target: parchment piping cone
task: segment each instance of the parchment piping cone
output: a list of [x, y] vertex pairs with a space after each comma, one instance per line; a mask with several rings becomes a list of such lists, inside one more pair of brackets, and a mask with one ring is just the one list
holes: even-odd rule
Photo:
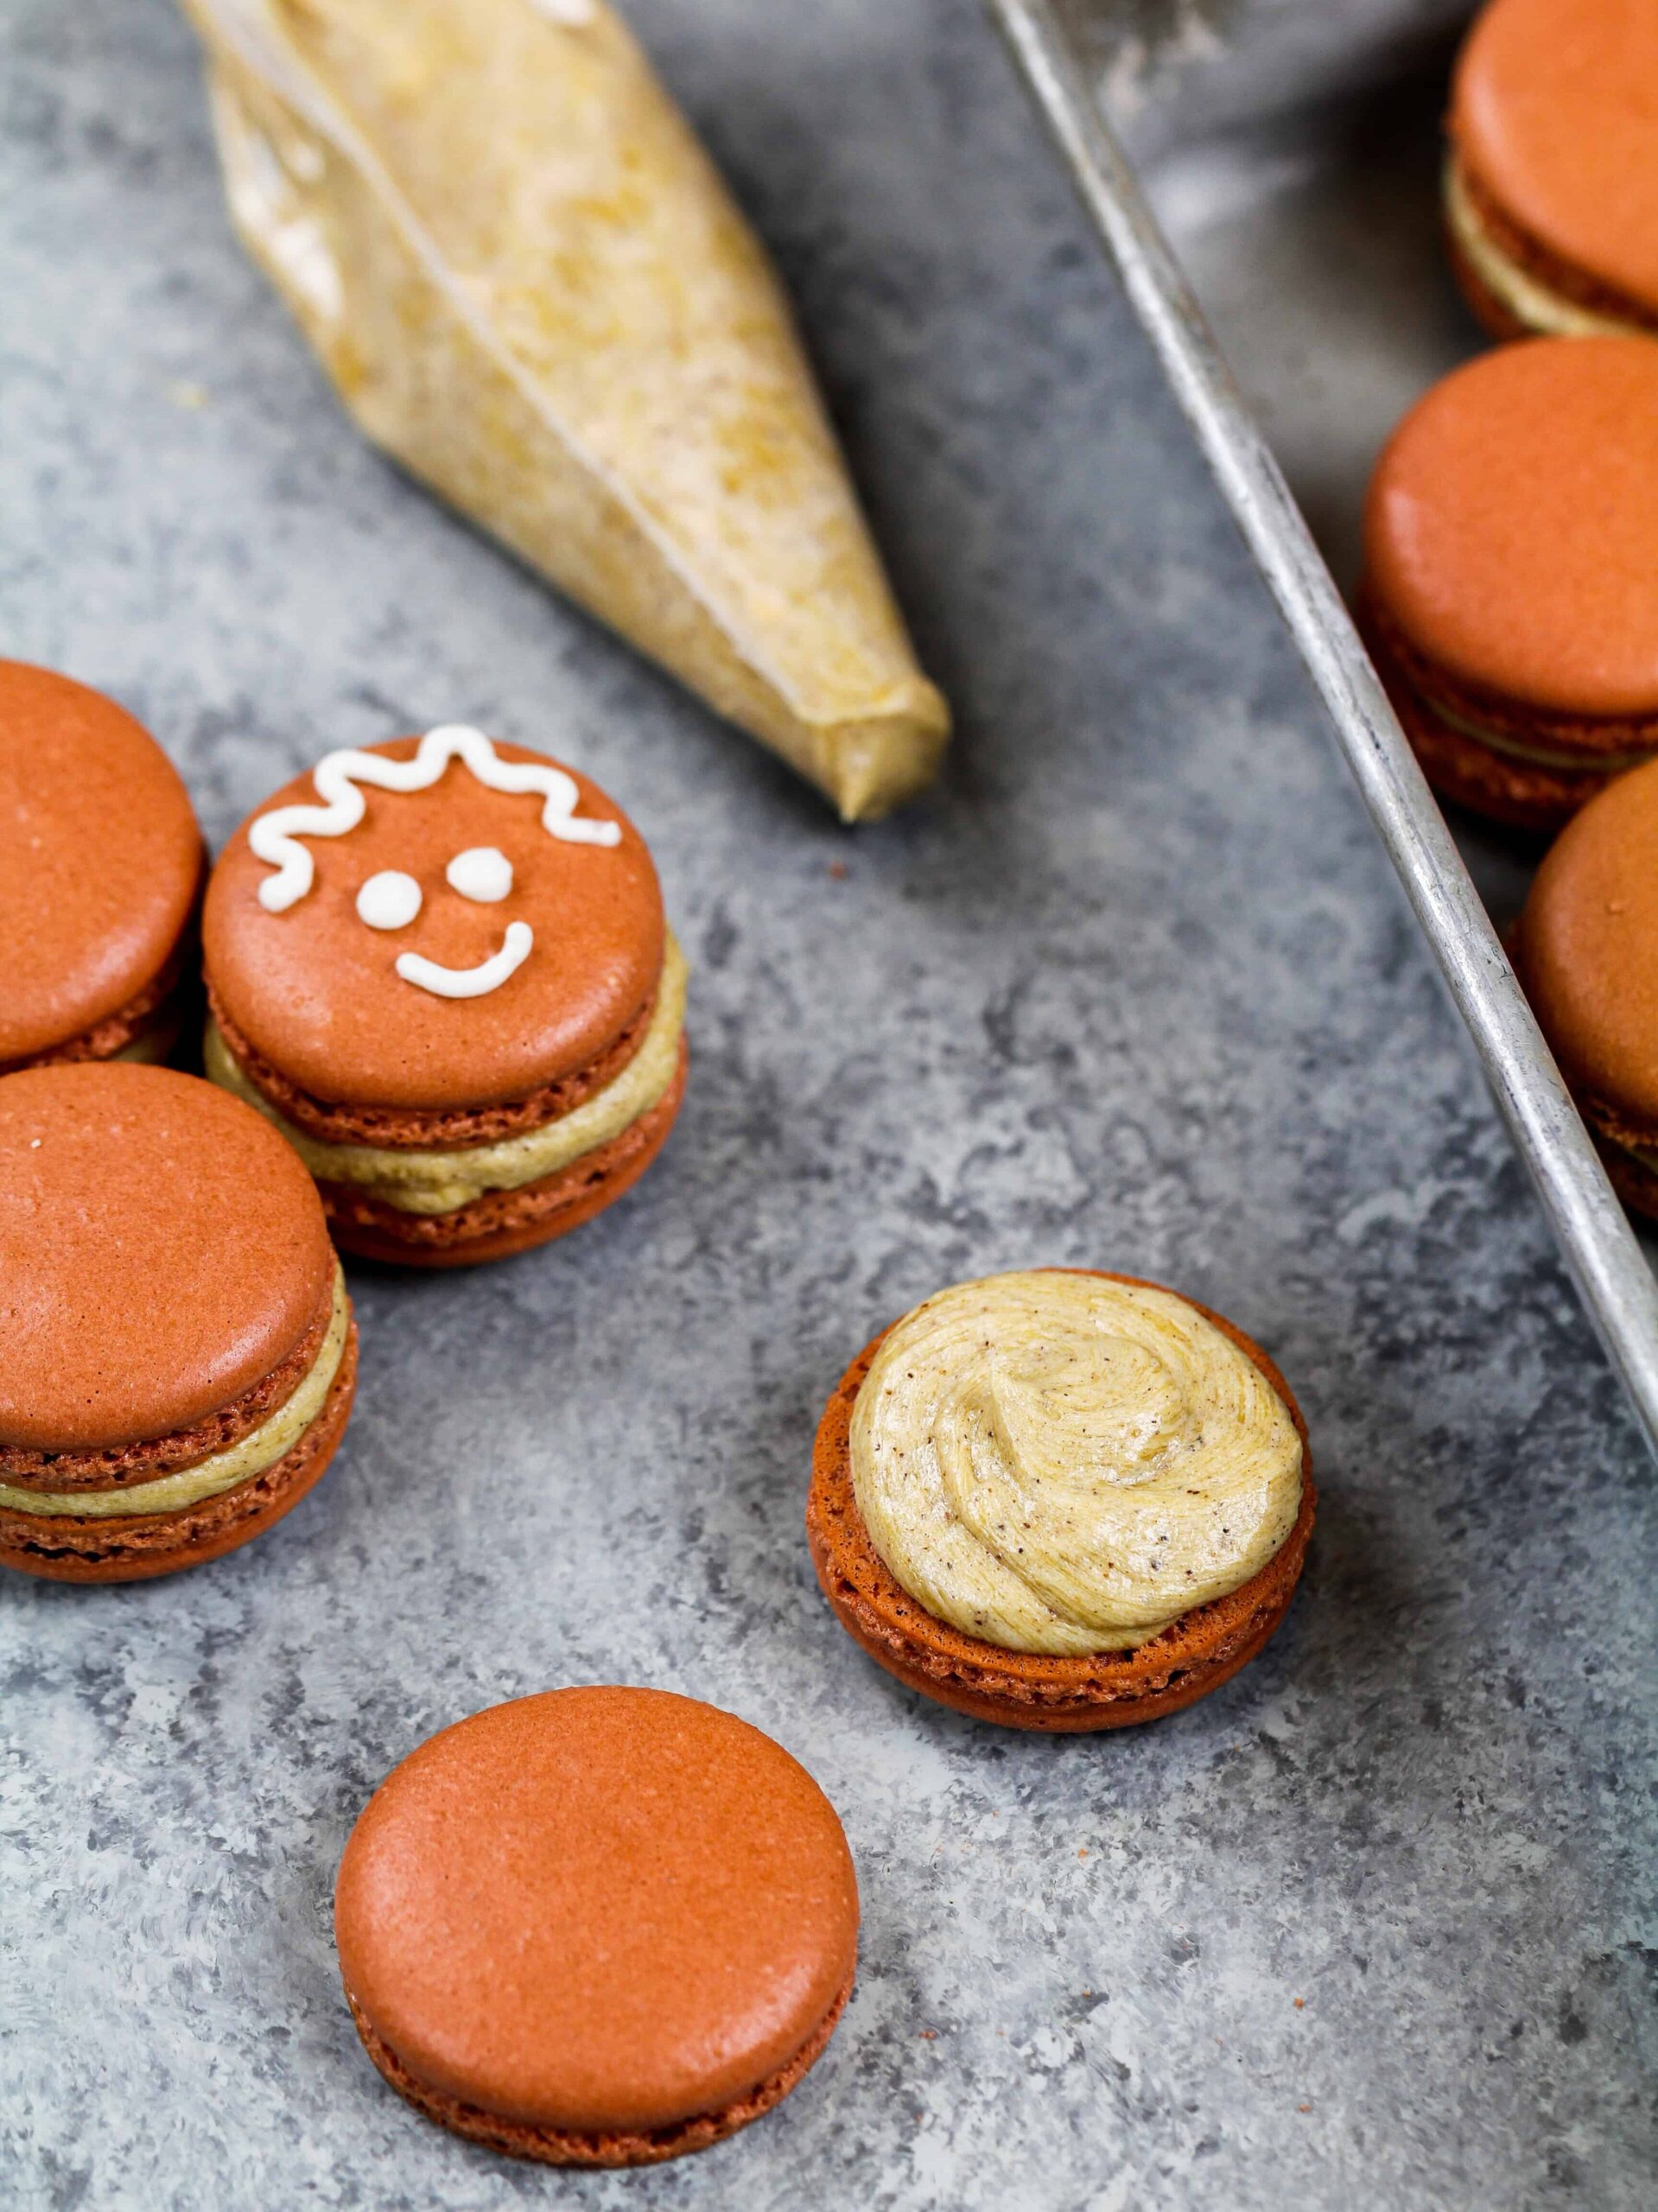
[[247, 248], [289, 305], [359, 426], [402, 465], [816, 783], [848, 820], [876, 816], [930, 780], [949, 736], [948, 708], [918, 667], [770, 264], [700, 145], [617, 16], [596, 0], [183, 0], [208, 47], [213, 118], [233, 220]]

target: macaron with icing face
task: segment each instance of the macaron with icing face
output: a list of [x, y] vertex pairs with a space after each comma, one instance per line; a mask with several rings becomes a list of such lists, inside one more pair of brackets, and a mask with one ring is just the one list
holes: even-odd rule
[[1619, 779], [1581, 810], [1552, 846], [1534, 878], [1513, 942], [1516, 969], [1578, 1105], [1594, 1135], [1611, 1180], [1627, 1205], [1658, 1219], [1658, 767], [1656, 761]]
[[5, 976], [0, 993], [0, 1074], [55, 1061], [165, 1058], [180, 1030], [180, 983], [190, 964], [184, 951], [205, 868], [202, 840], [184, 785], [158, 745], [133, 717], [105, 696], [46, 669], [0, 660], [0, 945], [4, 945]]
[[1658, 333], [1658, 12], [1648, 0], [1492, 0], [1476, 22], [1458, 62], [1448, 128], [1451, 150], [1445, 175], [1446, 217], [1454, 266], [1471, 306], [1497, 337]]
[[859, 1899], [842, 1823], [816, 1783], [782, 1747], [745, 1722], [696, 1700], [651, 1689], [600, 1687], [556, 1690], [486, 1709], [429, 1738], [391, 1773], [361, 1815], [341, 1860], [335, 1892], [335, 1932], [346, 1994], [367, 2053], [390, 2083], [427, 2118], [503, 2153], [558, 2165], [650, 2164], [709, 2146], [763, 2114], [792, 2090], [825, 2049], [849, 1997], [855, 1966]]
[[1046, 1268], [994, 1277], [942, 1291], [883, 1332], [853, 1361], [831, 1398], [818, 1431], [806, 1517], [818, 1581], [843, 1627], [892, 1675], [931, 1699], [977, 1718], [1035, 1731], [1081, 1732], [1130, 1725], [1180, 1709], [1218, 1687], [1258, 1653], [1282, 1621], [1302, 1569], [1315, 1500], [1305, 1424], [1282, 1376], [1266, 1354], [1227, 1320], [1173, 1292], [1122, 1275]]
[[1435, 385], [1401, 423], [1377, 464], [1367, 502], [1360, 626], [1428, 779], [1441, 794], [1502, 822], [1533, 829], [1555, 828], [1617, 774], [1658, 753], [1658, 340], [1636, 337], [1535, 340], [1483, 355]]
[[559, 1236], [607, 1207], [641, 1175], [664, 1144], [683, 1092], [685, 964], [664, 920], [657, 874], [641, 836], [596, 785], [533, 750], [448, 726], [415, 738], [332, 754], [251, 816], [221, 855], [209, 883], [202, 931], [212, 1020], [205, 1048], [207, 1074], [270, 1118], [315, 1175], [337, 1242], [362, 1255], [427, 1267], [499, 1257]]
[[298, 1503], [328, 1467], [348, 1419], [356, 1374], [355, 1326], [316, 1191], [297, 1158], [259, 1116], [203, 1081], [169, 1070], [110, 1062], [51, 1064], [0, 1077], [0, 1565], [51, 1580], [85, 1582], [141, 1580], [215, 1559], [260, 1535]]

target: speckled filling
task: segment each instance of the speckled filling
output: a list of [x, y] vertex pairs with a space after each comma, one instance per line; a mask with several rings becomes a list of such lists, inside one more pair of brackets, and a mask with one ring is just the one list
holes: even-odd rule
[[1135, 1648], [1196, 1607], [1229, 1595], [1257, 1575], [1288, 1540], [1300, 1506], [1303, 1452], [1293, 1417], [1261, 1369], [1193, 1305], [1159, 1287], [1064, 1270], [1033, 1270], [956, 1285], [916, 1307], [888, 1332], [860, 1389], [850, 1421], [849, 1453], [855, 1500], [873, 1549], [894, 1580], [933, 1618], [1007, 1650], [1071, 1658]]

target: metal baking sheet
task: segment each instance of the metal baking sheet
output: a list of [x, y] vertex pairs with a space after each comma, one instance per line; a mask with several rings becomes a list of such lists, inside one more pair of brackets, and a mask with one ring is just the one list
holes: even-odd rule
[[[1519, 910], [1530, 859], [1525, 846], [1461, 823], [1462, 851], [1425, 783], [1349, 620], [1338, 587], [1353, 577], [1363, 485], [1387, 431], [1417, 395], [1481, 343], [1444, 270], [1437, 215], [1438, 124], [1454, 41], [1472, 10], [1415, 0], [1344, 0], [1337, 8], [1283, 0], [992, 0], [1109, 252], [1330, 712], [1331, 726], [1462, 1015], [1580, 1293], [1654, 1449], [1658, 1452], [1658, 1286], [1502, 952], [1496, 931]], [[1143, 179], [1128, 149], [1144, 143]]]
[[[842, 833], [816, 799], [424, 499], [358, 441], [223, 218], [191, 40], [166, 0], [0, 1], [0, 605], [6, 650], [61, 665], [127, 699], [175, 753], [214, 839], [321, 749], [461, 715], [584, 760], [649, 832], [694, 969], [685, 1116], [657, 1169], [615, 1211], [559, 1247], [448, 1281], [353, 1270], [365, 1348], [359, 1412], [327, 1481], [257, 1546], [173, 1583], [81, 1592], [0, 1578], [0, 2200], [10, 2212], [505, 2212], [510, 2206], [848, 2212], [1335, 2212], [1642, 2203], [1657, 2157], [1643, 1948], [1655, 1834], [1650, 1605], [1658, 1549], [1645, 1457], [1288, 642], [991, 29], [958, 0], [635, 1], [629, 11], [778, 256], [924, 652], [959, 709], [960, 744], [935, 798], [869, 832]], [[340, 1996], [328, 1924], [334, 1867], [368, 1790], [423, 1735], [491, 1700], [566, 1681], [662, 1682], [741, 1712], [801, 1756], [843, 1812], [864, 1890], [860, 1986], [827, 2056], [776, 2113], [706, 2157], [633, 2177], [562, 2177], [499, 2162], [418, 2121], [367, 2065]], [[800, 1529], [813, 1424], [842, 1364], [876, 1325], [948, 1280], [1042, 1259], [1115, 1267], [1178, 1284], [1236, 1318], [1280, 1359], [1311, 1420], [1323, 1502], [1306, 1580], [1284, 1631], [1251, 1669], [1187, 1714], [1115, 1738], [1032, 1743], [927, 1707], [865, 1662], [818, 1599]]]

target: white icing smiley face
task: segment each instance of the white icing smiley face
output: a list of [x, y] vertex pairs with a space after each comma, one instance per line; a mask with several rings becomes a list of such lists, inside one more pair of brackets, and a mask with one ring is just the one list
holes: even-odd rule
[[[469, 727], [445, 726], [426, 733], [413, 760], [401, 762], [347, 748], [327, 755], [314, 772], [313, 782], [324, 806], [285, 806], [257, 817], [249, 829], [249, 844], [255, 855], [277, 871], [259, 886], [259, 902], [272, 914], [284, 912], [308, 894], [314, 883], [314, 863], [299, 837], [340, 837], [360, 824], [366, 807], [359, 785], [405, 792], [430, 788], [457, 758], [488, 788], [509, 793], [537, 792], [543, 796], [542, 828], [562, 842], [613, 847], [621, 838], [619, 824], [576, 815], [579, 791], [573, 778], [550, 763], [504, 762], [487, 737]], [[458, 1000], [485, 996], [513, 975], [534, 949], [534, 933], [527, 922], [512, 920], [497, 952], [467, 969], [448, 968], [411, 950], [398, 954], [394, 969], [401, 979], [438, 997]], [[358, 892], [354, 908], [362, 923], [378, 932], [407, 928], [421, 913], [424, 894], [417, 880], [403, 871], [387, 868], [367, 878]], [[509, 857], [495, 847], [474, 847], [455, 853], [445, 868], [445, 880], [458, 895], [475, 904], [498, 904], [511, 895], [515, 876]]]
[[[390, 931], [405, 926], [417, 917], [424, 898], [416, 879], [399, 870], [384, 870], [367, 879], [359, 892], [355, 907], [360, 919], [375, 930]], [[474, 903], [498, 903], [511, 893], [514, 875], [510, 860], [496, 848], [472, 848], [454, 855], [445, 870], [446, 880], [459, 894]]]
[[[395, 964], [399, 976], [440, 996], [460, 998], [483, 995], [514, 973], [533, 947], [533, 933], [527, 923], [510, 923], [501, 950], [470, 969], [450, 969], [413, 952], [400, 953]], [[365, 880], [355, 902], [359, 918], [375, 931], [394, 931], [406, 926], [418, 916], [424, 899], [416, 879], [400, 870], [383, 870]], [[510, 894], [514, 879], [510, 860], [496, 848], [471, 848], [454, 856], [445, 870], [446, 881], [461, 895], [476, 903], [497, 903]]]

